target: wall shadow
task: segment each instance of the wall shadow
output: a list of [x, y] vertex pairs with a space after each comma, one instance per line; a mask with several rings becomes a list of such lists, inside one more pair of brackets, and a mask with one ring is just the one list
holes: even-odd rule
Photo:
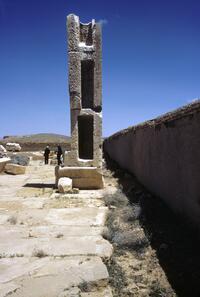
[[187, 219], [176, 214], [160, 199], [149, 192], [141, 185], [133, 175], [119, 168], [116, 163], [107, 156], [105, 156], [107, 168], [114, 172], [114, 178], [118, 178], [119, 183], [122, 187], [123, 191], [129, 199], [130, 203], [135, 203], [141, 206], [141, 213], [140, 222], [148, 238], [153, 249], [155, 249], [161, 266], [165, 272], [169, 282], [173, 289], [179, 297], [200, 297], [200, 233]]

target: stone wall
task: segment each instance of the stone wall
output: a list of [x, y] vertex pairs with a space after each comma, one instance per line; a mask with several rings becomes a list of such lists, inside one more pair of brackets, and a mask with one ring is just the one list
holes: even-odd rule
[[108, 138], [104, 142], [104, 151], [123, 168], [134, 174], [143, 185], [153, 193], [160, 197], [174, 210], [188, 217], [200, 226], [200, 100], [195, 102], [177, 110], [155, 119], [119, 132]]

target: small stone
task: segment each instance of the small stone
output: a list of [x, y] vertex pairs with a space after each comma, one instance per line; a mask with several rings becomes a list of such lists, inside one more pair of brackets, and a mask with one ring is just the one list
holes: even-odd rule
[[65, 177], [63, 177], [59, 179], [58, 184], [58, 191], [61, 193], [68, 193], [72, 191], [72, 179]]
[[72, 192], [73, 190], [73, 194], [78, 194], [79, 193], [79, 189], [77, 188], [73, 188]]
[[109, 205], [109, 209], [116, 209], [118, 207], [111, 205]]

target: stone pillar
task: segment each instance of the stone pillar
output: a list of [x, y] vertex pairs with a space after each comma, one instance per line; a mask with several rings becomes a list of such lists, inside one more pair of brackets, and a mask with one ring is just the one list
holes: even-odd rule
[[69, 80], [70, 109], [71, 113], [71, 151], [65, 154], [64, 168], [58, 168], [56, 171], [57, 182], [59, 177], [64, 176], [72, 178], [73, 182], [73, 186], [85, 189], [95, 189], [103, 187], [103, 179], [101, 171], [102, 165], [102, 62], [101, 29], [100, 25], [93, 20], [86, 24], [80, 23], [78, 16], [71, 14], [67, 18], [68, 42]]
[[65, 166], [95, 167], [100, 168], [102, 167], [102, 65], [101, 27], [93, 19], [90, 23], [84, 24], [80, 23], [79, 17], [72, 14], [67, 16], [68, 44], [69, 70], [69, 88], [71, 117], [71, 151], [65, 155]]

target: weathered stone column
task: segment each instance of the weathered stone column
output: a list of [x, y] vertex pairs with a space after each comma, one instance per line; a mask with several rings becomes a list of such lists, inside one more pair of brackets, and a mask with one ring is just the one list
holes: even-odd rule
[[87, 24], [82, 24], [77, 16], [70, 14], [67, 18], [68, 40], [69, 72], [69, 88], [71, 117], [71, 152], [66, 155], [65, 160], [65, 166], [91, 166], [101, 168], [102, 164], [102, 82], [102, 60], [101, 37], [101, 26], [93, 21]]
[[[67, 17], [68, 40], [69, 82], [70, 108], [71, 114], [71, 151], [66, 153], [65, 158], [65, 167], [57, 171], [60, 175], [64, 176], [72, 177], [72, 170], [76, 177], [76, 187], [78, 178], [88, 178], [87, 184], [90, 183], [89, 188], [93, 188], [92, 176], [99, 179], [99, 184], [95, 181], [95, 188], [103, 187], [103, 181], [101, 173], [102, 163], [102, 48], [101, 29], [100, 25], [93, 20], [89, 23], [85, 24], [80, 23], [78, 16], [71, 14]], [[83, 181], [77, 184], [83, 185]], [[99, 172], [93, 174], [94, 171]]]

